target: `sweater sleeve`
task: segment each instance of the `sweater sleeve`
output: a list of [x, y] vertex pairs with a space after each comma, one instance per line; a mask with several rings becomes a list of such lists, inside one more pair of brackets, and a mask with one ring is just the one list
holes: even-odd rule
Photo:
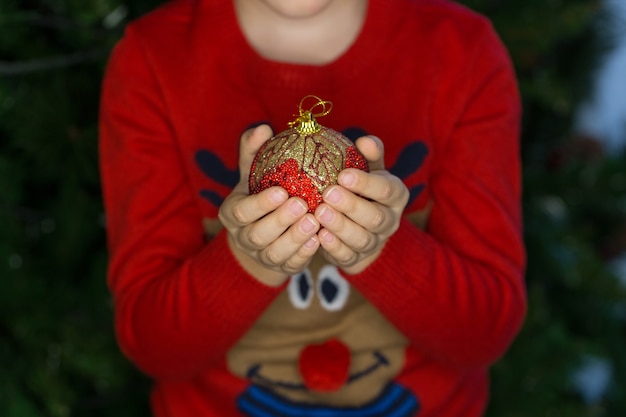
[[519, 330], [526, 311], [526, 301], [524, 277], [525, 257], [522, 233], [519, 140], [520, 103], [515, 77], [508, 55], [493, 32], [487, 30], [487, 35], [477, 42], [473, 59], [462, 68], [463, 72], [442, 88], [436, 101], [434, 118], [450, 129], [437, 139], [432, 175], [429, 183], [433, 206], [426, 231], [419, 230], [404, 218], [399, 229], [388, 241], [381, 256], [363, 272], [347, 278], [409, 338], [412, 344], [427, 355], [454, 367], [469, 368], [486, 366], [497, 360], [506, 350]]
[[139, 42], [128, 31], [111, 55], [102, 87], [99, 134], [100, 161], [110, 259], [107, 281], [114, 298], [115, 324], [118, 341], [124, 353], [145, 373], [158, 378], [184, 378], [200, 372], [226, 352], [271, 302], [281, 289], [264, 286], [246, 273], [239, 265], [228, 248], [224, 230], [207, 242], [204, 236], [199, 209], [184, 169], [180, 149], [168, 120], [168, 110], [161, 95], [157, 79], [144, 57]]

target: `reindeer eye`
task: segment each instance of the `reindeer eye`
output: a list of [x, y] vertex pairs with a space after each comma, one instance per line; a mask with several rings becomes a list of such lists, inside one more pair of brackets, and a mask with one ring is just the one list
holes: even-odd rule
[[320, 302], [323, 308], [329, 311], [337, 311], [343, 308], [348, 298], [350, 290], [350, 285], [339, 273], [336, 267], [329, 265], [325, 265], [320, 271], [317, 283], [317, 291]]
[[309, 270], [306, 269], [300, 273], [292, 275], [288, 287], [289, 298], [292, 304], [296, 309], [305, 309], [309, 307], [314, 294], [313, 287], [313, 281]]

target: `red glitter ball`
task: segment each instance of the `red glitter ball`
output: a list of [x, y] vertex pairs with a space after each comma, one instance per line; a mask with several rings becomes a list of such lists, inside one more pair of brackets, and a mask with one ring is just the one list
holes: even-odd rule
[[301, 133], [294, 128], [287, 129], [265, 142], [256, 155], [252, 164], [249, 179], [249, 190], [252, 195], [273, 186], [281, 186], [292, 196], [300, 197], [307, 203], [309, 212], [313, 213], [322, 202], [322, 193], [329, 186], [337, 183], [338, 174], [345, 168], [354, 168], [369, 171], [368, 162], [350, 140], [340, 133], [328, 128], [320, 126], [319, 130], [312, 133]]

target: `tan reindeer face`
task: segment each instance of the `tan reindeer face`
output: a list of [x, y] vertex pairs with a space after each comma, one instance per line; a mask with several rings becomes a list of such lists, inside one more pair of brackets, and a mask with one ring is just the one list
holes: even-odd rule
[[335, 267], [324, 263], [322, 256], [316, 255], [309, 268], [301, 273], [291, 277], [287, 290], [282, 293], [242, 339], [228, 353], [228, 366], [232, 372], [291, 401], [317, 403], [336, 406], [358, 406], [375, 399], [404, 365], [404, 353], [407, 342], [403, 335], [399, 332], [341, 276]]

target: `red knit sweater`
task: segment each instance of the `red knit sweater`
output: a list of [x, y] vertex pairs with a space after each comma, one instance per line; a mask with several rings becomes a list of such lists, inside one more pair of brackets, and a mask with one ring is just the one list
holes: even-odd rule
[[[263, 387], [257, 399], [288, 415], [302, 415], [299, 410], [363, 410], [364, 416], [397, 386], [414, 400], [410, 411], [383, 414], [427, 417], [480, 416], [488, 400], [488, 367], [504, 353], [518, 331], [525, 313], [524, 262], [520, 208], [519, 99], [512, 67], [508, 55], [486, 19], [446, 0], [371, 0], [363, 30], [351, 48], [331, 64], [316, 66], [272, 62], [258, 55], [247, 43], [238, 26], [231, 0], [176, 0], [130, 24], [111, 57], [103, 85], [100, 133], [101, 164], [110, 254], [108, 283], [114, 296], [117, 335], [122, 350], [137, 367], [155, 379], [152, 406], [157, 417], [279, 415], [277, 410], [258, 415], [240, 399], [255, 386]], [[259, 337], [274, 331], [267, 354], [296, 346], [288, 332], [316, 343], [327, 337], [342, 340], [357, 357], [349, 342], [362, 343], [370, 338], [342, 335], [358, 318], [343, 326], [315, 318], [301, 334], [297, 322], [271, 324], [254, 333], [261, 316], [288, 291], [284, 288], [269, 288], [257, 282], [238, 265], [228, 247], [224, 230], [208, 238], [202, 226], [216, 220], [219, 205], [237, 181], [239, 135], [250, 125], [268, 121], [277, 133], [292, 119], [301, 98], [310, 93], [333, 102], [333, 111], [319, 122], [353, 138], [369, 132], [384, 141], [386, 167], [405, 182], [411, 193], [407, 214], [431, 207], [425, 232], [405, 218], [379, 258], [361, 274], [341, 277], [405, 338], [401, 363], [381, 397], [343, 403], [341, 396], [325, 402], [325, 393], [308, 394], [301, 384], [294, 401], [275, 400], [290, 388], [284, 379], [281, 390], [256, 378], [252, 367], [242, 374], [234, 371], [232, 348], [250, 332]], [[383, 336], [376, 352], [385, 352]]]

